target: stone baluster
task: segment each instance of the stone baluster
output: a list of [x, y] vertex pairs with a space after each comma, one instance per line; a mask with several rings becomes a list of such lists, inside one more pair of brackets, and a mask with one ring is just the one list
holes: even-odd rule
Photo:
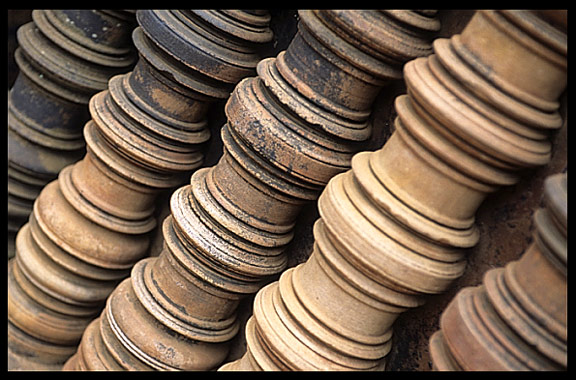
[[92, 10], [33, 10], [33, 21], [22, 26], [17, 30], [18, 45], [15, 56], [20, 72], [8, 95], [8, 257], [14, 256], [14, 239], [19, 228], [27, 221], [35, 199], [46, 184], [56, 178], [61, 169], [79, 160], [85, 154], [85, 144], [82, 135], [82, 128], [89, 118], [88, 103], [91, 96], [106, 89], [108, 80], [115, 75], [127, 72], [134, 66], [137, 56], [130, 37], [136, 23], [134, 11]]
[[165, 246], [159, 257], [143, 259], [134, 266], [130, 278], [123, 281], [112, 293], [101, 316], [88, 327], [76, 355], [66, 363], [65, 369], [150, 370], [204, 370], [214, 368], [224, 360], [228, 352], [230, 339], [238, 332], [237, 306], [242, 299], [255, 292], [286, 267], [285, 247], [292, 238], [295, 219], [303, 205], [314, 200], [331, 177], [349, 168], [351, 157], [370, 136], [369, 118], [371, 105], [379, 90], [389, 82], [401, 78], [403, 63], [411, 58], [430, 53], [431, 34], [440, 27], [433, 13], [382, 11], [324, 11], [301, 11], [298, 32], [288, 47], [275, 58], [264, 59], [257, 66], [258, 77], [246, 78], [236, 86], [225, 107], [227, 122], [221, 130], [225, 153], [215, 166], [198, 170], [192, 175], [190, 184], [175, 191], [171, 199], [171, 214], [163, 223]]
[[534, 226], [534, 240], [519, 260], [511, 262], [504, 267], [489, 270], [484, 276], [481, 286], [463, 288], [453, 299], [443, 313], [440, 320], [441, 329], [433, 334], [430, 340], [430, 351], [434, 369], [442, 371], [544, 371], [567, 370], [567, 174], [557, 174], [547, 178], [544, 187], [543, 207], [536, 211], [533, 218]]
[[215, 101], [227, 98], [235, 83], [252, 72], [261, 58], [257, 50], [272, 38], [272, 31], [267, 27], [270, 17], [267, 12], [211, 11], [137, 11], [139, 27], [134, 30], [133, 40], [140, 57], [133, 71], [110, 79], [108, 89], [92, 96], [89, 107], [91, 117], [84, 129], [87, 151], [82, 160], [63, 169], [56, 180], [44, 187], [36, 201], [29, 222], [17, 234], [15, 258], [9, 262], [8, 314], [9, 334], [9, 367], [20, 369], [40, 368], [59, 368], [74, 353], [88, 323], [100, 313], [108, 296], [120, 281], [128, 276], [133, 265], [147, 254], [151, 231], [157, 224], [154, 213], [155, 200], [161, 191], [178, 186], [187, 181], [193, 171], [202, 165], [210, 133], [207, 127], [207, 111]]
[[566, 33], [554, 20], [566, 20], [566, 12], [500, 11], [478, 11], [460, 35], [434, 41], [434, 55], [406, 63], [404, 71], [408, 94], [397, 97], [395, 104], [398, 115], [394, 133], [379, 151], [357, 153], [352, 160], [352, 170], [332, 178], [318, 200], [320, 218], [314, 226], [315, 246], [308, 261], [284, 272], [278, 281], [268, 285], [255, 296], [253, 314], [246, 326], [247, 353], [237, 361], [223, 365], [222, 370], [375, 370], [384, 368], [391, 347], [392, 325], [400, 313], [423, 304], [427, 295], [444, 292], [465, 270], [465, 249], [475, 245], [479, 237], [474, 221], [475, 212], [486, 196], [500, 187], [516, 183], [522, 170], [546, 164], [550, 156], [549, 134], [562, 125], [558, 100], [566, 85]]

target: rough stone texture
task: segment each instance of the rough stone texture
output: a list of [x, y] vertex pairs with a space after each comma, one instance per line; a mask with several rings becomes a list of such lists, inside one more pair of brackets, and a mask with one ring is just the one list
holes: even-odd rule
[[[562, 96], [561, 114], [564, 119], [564, 126], [552, 136], [553, 154], [549, 164], [541, 168], [527, 172], [517, 185], [502, 188], [487, 198], [476, 214], [477, 222], [481, 234], [480, 243], [469, 251], [466, 273], [455, 282], [449, 291], [441, 295], [430, 297], [425, 305], [402, 314], [395, 323], [394, 328], [393, 347], [388, 359], [387, 371], [428, 371], [432, 369], [428, 346], [429, 337], [439, 328], [439, 319], [442, 312], [460, 288], [481, 284], [484, 273], [491, 268], [502, 266], [511, 261], [517, 259], [532, 241], [532, 215], [541, 203], [543, 181], [548, 175], [567, 171], [567, 139], [566, 103], [567, 93]], [[391, 134], [396, 113], [393, 106], [395, 97], [406, 92], [404, 83], [400, 82], [385, 88], [376, 99], [371, 117], [374, 130], [372, 138], [364, 150], [376, 150], [384, 144]], [[316, 203], [312, 203], [301, 212], [295, 231], [295, 237], [288, 247], [289, 268], [307, 260], [313, 245], [312, 225], [319, 216]], [[443, 26], [438, 36], [448, 37], [461, 31], [474, 13], [469, 10], [460, 11], [442, 10], [438, 13]], [[242, 356], [246, 348], [243, 328], [235, 338], [230, 354], [226, 362], [234, 360]], [[246, 321], [252, 313], [253, 296], [244, 301], [240, 309], [240, 318]]]
[[[480, 242], [468, 254], [468, 264], [465, 274], [453, 284], [452, 288], [444, 294], [430, 297], [425, 305], [402, 314], [395, 323], [392, 352], [388, 356], [388, 371], [428, 371], [432, 367], [428, 349], [429, 338], [439, 327], [439, 319], [442, 312], [461, 287], [480, 285], [485, 271], [517, 259], [532, 241], [532, 214], [540, 204], [544, 180], [548, 175], [567, 171], [567, 137], [566, 104], [567, 92], [561, 98], [561, 114], [564, 119], [564, 126], [552, 136], [553, 152], [549, 165], [526, 173], [521, 181], [514, 186], [502, 188], [485, 200], [476, 215], [481, 235]], [[375, 150], [381, 147], [392, 133], [393, 120], [397, 117], [393, 107], [395, 97], [406, 92], [403, 81], [385, 88], [376, 100], [371, 118], [375, 132], [364, 150]], [[289, 268], [305, 261], [311, 252], [313, 242], [312, 225], [319, 216], [315, 201], [301, 212], [295, 230], [295, 237], [288, 248]], [[296, 10], [272, 10], [272, 28], [275, 34], [275, 41], [270, 47], [272, 57], [287, 47], [296, 32], [297, 18]], [[205, 166], [213, 166], [218, 160], [222, 152], [219, 130], [226, 121], [223, 104], [213, 106], [208, 117], [213, 138]], [[448, 37], [461, 31], [474, 12], [470, 10], [458, 11], [442, 10], [438, 14], [442, 24], [439, 37]], [[243, 327], [233, 343], [227, 362], [239, 358], [244, 354], [246, 347]], [[248, 297], [240, 308], [240, 317], [244, 322], [252, 313], [253, 297]], [[166, 196], [159, 197], [158, 215], [161, 221], [168, 213], [166, 206], [172, 191], [167, 191]], [[160, 241], [153, 244], [152, 253], [159, 253], [162, 245]]]
[[[379, 149], [388, 139], [393, 131], [394, 120], [397, 115], [394, 109], [394, 101], [397, 96], [406, 93], [406, 88], [403, 81], [399, 81], [386, 86], [375, 100], [372, 113], [370, 118], [373, 125], [373, 134], [363, 150], [370, 151]], [[299, 215], [295, 229], [295, 237], [287, 248], [288, 260], [288, 267], [292, 267], [307, 260], [312, 250], [314, 239], [312, 232], [313, 223], [319, 218], [317, 203], [313, 202], [304, 208]], [[447, 37], [459, 32], [463, 29], [474, 12], [469, 10], [460, 11], [442, 10], [437, 14], [443, 25], [439, 33], [439, 37]], [[240, 358], [246, 350], [245, 333], [243, 327], [234, 339], [227, 362]], [[286, 34], [296, 30], [296, 14], [293, 19], [285, 15], [284, 19], [287, 24], [293, 23], [293, 29], [285, 24], [274, 30], [279, 39], [278, 45], [285, 43], [287, 47], [291, 37]], [[244, 323], [252, 314], [252, 306], [254, 295], [243, 301], [239, 311], [239, 317]], [[433, 322], [429, 335], [436, 330], [436, 322]], [[427, 344], [427, 340], [420, 343], [423, 349]], [[402, 361], [410, 356], [404, 352]], [[273, 20], [275, 15], [272, 12]]]

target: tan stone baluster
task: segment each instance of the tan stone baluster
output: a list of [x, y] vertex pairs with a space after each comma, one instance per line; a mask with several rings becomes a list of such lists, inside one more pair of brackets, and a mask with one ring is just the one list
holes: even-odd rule
[[434, 41], [434, 55], [408, 62], [404, 69], [408, 94], [396, 98], [396, 130], [380, 151], [359, 153], [352, 158], [352, 170], [333, 177], [320, 197], [318, 204], [321, 218], [314, 225], [315, 247], [308, 261], [283, 273], [279, 281], [269, 284], [256, 295], [253, 314], [246, 327], [247, 352], [241, 359], [223, 366], [223, 370], [374, 370], [383, 368], [390, 348], [393, 323], [401, 312], [421, 305], [428, 295], [444, 292], [465, 270], [465, 249], [476, 244], [480, 236], [474, 222], [475, 212], [486, 196], [501, 187], [516, 183], [523, 170], [546, 164], [550, 157], [550, 133], [562, 125], [558, 100], [566, 85], [566, 33], [551, 18], [565, 19], [565, 12], [511, 11], [477, 11], [460, 35]]
[[[300, 11], [299, 31], [288, 47], [275, 58], [264, 59], [257, 66], [258, 77], [246, 78], [237, 85], [226, 105], [227, 122], [222, 129], [224, 155], [215, 166], [195, 171], [189, 184], [175, 191], [171, 199], [171, 215], [163, 222], [165, 246], [159, 257], [142, 260], [134, 268], [130, 277], [116, 288], [99, 320], [85, 334], [77, 355], [66, 364], [67, 369], [114, 369], [203, 370], [215, 368], [226, 356], [230, 340], [240, 328], [236, 313], [239, 301], [248, 295], [253, 294], [286, 267], [285, 247], [292, 238], [295, 220], [303, 205], [315, 199], [328, 181], [335, 175], [348, 169], [352, 156], [370, 136], [369, 117], [372, 103], [381, 88], [391, 81], [400, 78], [403, 62], [430, 52], [430, 38], [439, 25], [433, 13], [370, 11], [323, 11]], [[107, 352], [99, 356], [99, 347], [107, 347]], [[364, 25], [372, 25], [375, 29], [364, 32]]]
[[8, 95], [8, 257], [14, 256], [14, 242], [17, 231], [27, 220], [32, 210], [34, 201], [44, 186], [57, 177], [61, 169], [81, 159], [85, 152], [81, 129], [89, 119], [88, 103], [91, 96], [106, 89], [108, 81], [112, 76], [130, 71], [133, 67], [137, 57], [130, 36], [137, 23], [134, 12], [122, 10], [33, 10], [32, 15], [33, 21], [21, 26], [17, 32], [18, 45], [14, 57], [20, 71]]
[[[229, 97], [230, 89], [243, 77], [253, 72], [261, 57], [257, 49], [272, 38], [268, 13], [212, 11], [137, 11], [139, 26], [133, 33], [133, 41], [141, 57], [132, 72], [112, 77], [107, 88], [90, 99], [90, 120], [83, 129], [88, 151], [82, 160], [63, 169], [58, 179], [45, 186], [35, 203], [30, 219], [17, 236], [16, 255], [9, 265], [8, 309], [9, 339], [9, 369], [36, 369], [59, 368], [76, 350], [84, 329], [101, 311], [108, 296], [120, 281], [128, 275], [133, 265], [147, 254], [150, 238], [149, 233], [157, 224], [154, 213], [155, 200], [161, 191], [181, 185], [203, 162], [210, 133], [207, 127], [207, 111], [214, 102]], [[244, 16], [257, 23], [253, 27], [239, 23], [236, 18]]]

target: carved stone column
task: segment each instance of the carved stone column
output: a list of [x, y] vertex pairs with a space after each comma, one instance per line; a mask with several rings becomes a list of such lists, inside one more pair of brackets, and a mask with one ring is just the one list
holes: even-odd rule
[[85, 153], [82, 128], [89, 118], [88, 101], [93, 94], [106, 89], [108, 80], [116, 74], [128, 72], [136, 61], [136, 53], [130, 37], [136, 23], [134, 11], [94, 10], [36, 10], [32, 12], [33, 21], [20, 27], [17, 33], [19, 47], [14, 54], [20, 72], [8, 95], [8, 234], [9, 243], [8, 258], [14, 255], [14, 240], [17, 231], [28, 219], [34, 201], [43, 187], [49, 182], [55, 179], [62, 168], [80, 159]]
[[441, 329], [432, 335], [429, 343], [434, 370], [499, 371], [567, 370], [567, 174], [558, 174], [549, 177], [545, 183], [543, 207], [536, 211], [533, 219], [535, 227], [534, 241], [519, 260], [510, 263], [503, 267], [486, 271], [482, 285], [462, 289], [451, 302], [443, 313], [440, 322]]
[[29, 222], [18, 232], [15, 257], [9, 264], [8, 313], [9, 321], [9, 367], [16, 369], [59, 368], [75, 351], [85, 328], [101, 311], [107, 297], [120, 281], [127, 276], [134, 263], [146, 255], [149, 243], [149, 233], [156, 225], [154, 201], [160, 191], [182, 184], [203, 161], [206, 144], [210, 136], [206, 119], [207, 110], [214, 101], [228, 97], [230, 89], [236, 82], [253, 71], [260, 58], [257, 49], [272, 37], [268, 13], [233, 11], [137, 11], [139, 26], [133, 33], [133, 40], [141, 57], [132, 72], [114, 77], [109, 81], [108, 88], [92, 97], [89, 106], [91, 118], [83, 130], [88, 151], [82, 160], [63, 169], [56, 180], [44, 187], [36, 201]]
[[430, 34], [439, 27], [434, 17], [414, 12], [358, 11], [325, 11], [301, 11], [299, 31], [287, 49], [274, 58], [263, 59], [257, 66], [258, 77], [244, 79], [236, 87], [226, 105], [227, 122], [222, 129], [224, 155], [215, 166], [198, 170], [192, 175], [190, 184], [176, 190], [171, 199], [171, 214], [163, 223], [165, 246], [159, 257], [143, 259], [135, 265], [130, 278], [121, 283], [111, 295], [101, 316], [87, 330], [76, 355], [66, 363], [65, 369], [200, 370], [215, 368], [226, 357], [229, 341], [240, 328], [236, 313], [238, 304], [246, 295], [252, 294], [286, 267], [285, 247], [292, 238], [295, 220], [303, 204], [314, 200], [331, 177], [347, 169], [353, 154], [370, 135], [368, 120], [370, 106], [379, 90], [389, 81], [400, 78], [403, 62], [430, 51]]
[[[380, 151], [359, 153], [352, 158], [352, 170], [333, 177], [319, 199], [320, 218], [314, 227], [315, 247], [308, 261], [283, 273], [279, 281], [269, 284], [256, 295], [253, 315], [246, 326], [247, 352], [241, 359], [223, 366], [222, 370], [381, 370], [391, 346], [392, 326], [399, 314], [424, 302], [427, 295], [444, 292], [465, 270], [465, 248], [474, 246], [479, 238], [473, 215], [487, 195], [502, 186], [515, 184], [524, 169], [546, 164], [550, 156], [549, 133], [562, 125], [557, 99], [566, 86], [566, 33], [549, 19], [549, 14], [529, 11], [481, 11], [476, 13], [461, 34], [434, 42], [434, 54], [426, 58], [418, 58], [406, 64], [404, 71], [408, 94], [396, 98], [396, 130]], [[557, 12], [551, 16], [565, 19], [565, 13]]]

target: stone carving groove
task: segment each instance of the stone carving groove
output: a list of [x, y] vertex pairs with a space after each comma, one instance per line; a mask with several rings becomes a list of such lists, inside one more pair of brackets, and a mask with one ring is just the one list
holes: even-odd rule
[[19, 46], [14, 54], [20, 72], [8, 95], [8, 206], [9, 258], [14, 255], [14, 241], [17, 230], [27, 221], [34, 201], [43, 187], [49, 182], [55, 179], [62, 168], [80, 159], [85, 154], [82, 127], [90, 119], [87, 106], [91, 95], [106, 89], [108, 80], [114, 75], [130, 71], [137, 59], [130, 37], [136, 23], [134, 11], [96, 10], [33, 10], [33, 21], [20, 27], [17, 32]]
[[473, 215], [486, 196], [500, 187], [516, 183], [523, 170], [546, 164], [550, 156], [549, 134], [561, 126], [558, 98], [566, 86], [566, 12], [504, 11], [478, 11], [460, 35], [434, 41], [434, 54], [405, 64], [404, 73], [408, 94], [397, 97], [395, 105], [398, 114], [393, 135], [379, 151], [357, 153], [352, 160], [352, 169], [332, 178], [318, 200], [320, 218], [314, 226], [315, 246], [308, 261], [284, 272], [279, 279], [256, 293], [253, 315], [246, 325], [247, 352], [241, 359], [224, 365], [220, 370], [376, 370], [384, 368], [387, 354], [390, 350], [393, 324], [400, 313], [423, 304], [427, 295], [441, 293], [464, 272], [466, 248], [474, 246], [479, 238]]
[[160, 192], [184, 183], [193, 171], [201, 166], [209, 137], [206, 118], [208, 108], [217, 100], [226, 98], [236, 82], [253, 72], [260, 58], [258, 49], [273, 36], [268, 24], [270, 16], [266, 11], [137, 11], [138, 26], [134, 31], [133, 40], [140, 57], [133, 71], [110, 78], [107, 90], [98, 93], [89, 100], [90, 119], [85, 126], [86, 154], [82, 160], [63, 169], [56, 180], [44, 187], [36, 201], [28, 223], [17, 234], [15, 258], [9, 262], [8, 315], [9, 368], [17, 369], [58, 369], [74, 353], [88, 323], [100, 313], [107, 297], [120, 281], [128, 275], [133, 265], [147, 254], [150, 232], [156, 225], [154, 201]]
[[[286, 266], [285, 246], [292, 238], [295, 219], [302, 205], [315, 199], [332, 176], [348, 169], [352, 155], [370, 135], [369, 117], [371, 104], [380, 89], [389, 81], [401, 78], [403, 62], [431, 52], [430, 39], [439, 26], [433, 12], [349, 11], [301, 11], [298, 33], [288, 47], [275, 58], [263, 59], [257, 66], [258, 76], [244, 79], [236, 86], [225, 107], [227, 121], [221, 132], [225, 153], [215, 166], [198, 170], [192, 176], [189, 184], [175, 191], [171, 199], [171, 215], [163, 222], [164, 248], [160, 256], [139, 261], [134, 267], [130, 278], [125, 280], [113, 291], [101, 316], [88, 327], [76, 354], [65, 365], [64, 369], [197, 370], [216, 368], [226, 357], [229, 342], [239, 329], [236, 310], [241, 299], [261, 288], [271, 276], [280, 273]], [[364, 32], [364, 25], [371, 25], [375, 29]]]
[[555, 174], [545, 181], [543, 207], [535, 212], [533, 220], [535, 226], [534, 241], [519, 260], [511, 262], [504, 267], [488, 270], [481, 285], [462, 289], [443, 312], [440, 323], [441, 329], [432, 335], [429, 343], [434, 370], [482, 370], [491, 371], [566, 370], [567, 362], [567, 174]]

